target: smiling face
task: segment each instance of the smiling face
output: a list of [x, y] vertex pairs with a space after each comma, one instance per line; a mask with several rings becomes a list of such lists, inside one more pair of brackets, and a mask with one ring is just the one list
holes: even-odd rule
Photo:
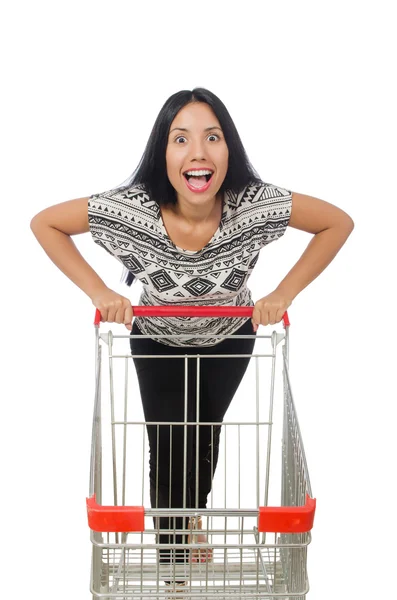
[[225, 178], [228, 167], [228, 148], [218, 120], [210, 106], [203, 102], [194, 102], [187, 105], [180, 110], [171, 124], [166, 153], [167, 174], [170, 182], [176, 191], [177, 200], [183, 199], [189, 203], [205, 202], [214, 199]]

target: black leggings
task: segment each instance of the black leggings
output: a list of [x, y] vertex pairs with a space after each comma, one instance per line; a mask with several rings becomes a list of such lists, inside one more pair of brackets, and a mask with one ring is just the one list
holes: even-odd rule
[[[196, 442], [196, 426], [171, 425], [147, 425], [150, 452], [149, 471], [151, 504], [153, 508], [205, 508], [218, 458], [221, 425], [203, 426], [199, 427], [198, 474], [196, 478], [197, 447]], [[233, 354], [252, 354], [255, 338], [250, 319], [234, 335], [251, 335], [251, 339], [239, 339], [227, 338], [215, 346], [189, 347], [172, 347], [147, 338], [130, 338], [131, 354], [163, 355], [170, 354], [181, 355], [181, 358], [134, 358], [144, 412], [145, 421], [157, 422], [183, 422], [185, 418], [185, 364], [184, 355]], [[249, 358], [205, 358], [200, 361], [199, 411], [198, 422], [221, 423], [249, 363]], [[187, 422], [196, 421], [197, 398], [196, 371], [196, 359], [190, 358], [188, 364]], [[173, 524], [166, 516], [160, 519], [160, 529], [178, 529], [186, 527], [183, 518], [177, 518]], [[160, 543], [183, 543], [182, 536], [160, 535]], [[135, 322], [131, 334], [136, 335], [142, 334]], [[186, 474], [184, 476], [184, 458], [186, 454]], [[184, 451], [186, 428], [186, 453]]]

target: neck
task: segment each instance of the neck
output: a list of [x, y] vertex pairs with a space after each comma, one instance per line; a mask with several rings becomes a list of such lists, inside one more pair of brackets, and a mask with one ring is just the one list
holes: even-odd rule
[[222, 204], [222, 194], [218, 194], [201, 206], [193, 205], [178, 195], [178, 199], [176, 204], [172, 206], [172, 210], [175, 215], [184, 219], [188, 223], [193, 225], [205, 222], [211, 218], [218, 209], [219, 204]]

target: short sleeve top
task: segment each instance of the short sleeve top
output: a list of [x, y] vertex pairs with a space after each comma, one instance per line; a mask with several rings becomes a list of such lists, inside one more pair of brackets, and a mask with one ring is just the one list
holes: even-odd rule
[[[150, 197], [143, 184], [135, 185], [123, 190], [112, 190], [90, 196], [88, 204], [88, 221], [93, 240], [123, 264], [143, 286], [140, 305], [253, 306], [251, 293], [247, 286], [247, 282], [257, 261], [260, 250], [269, 243], [278, 239], [285, 233], [291, 215], [292, 191], [264, 182], [256, 182], [246, 186], [238, 193], [227, 189], [224, 193], [222, 214], [219, 227], [205, 247], [198, 251], [185, 250], [176, 246], [169, 237], [162, 220], [159, 204]], [[247, 318], [175, 317], [136, 318], [139, 329], [146, 335], [167, 335], [157, 341], [173, 346], [206, 346], [218, 343], [223, 339], [216, 336], [231, 335], [245, 322]], [[195, 337], [202, 334], [209, 335], [206, 339]]]

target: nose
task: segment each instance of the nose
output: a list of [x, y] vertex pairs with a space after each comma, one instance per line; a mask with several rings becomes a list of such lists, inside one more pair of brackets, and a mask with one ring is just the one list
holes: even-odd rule
[[204, 145], [202, 141], [203, 140], [197, 140], [192, 142], [191, 147], [191, 160], [205, 160], [206, 156], [206, 153]]

